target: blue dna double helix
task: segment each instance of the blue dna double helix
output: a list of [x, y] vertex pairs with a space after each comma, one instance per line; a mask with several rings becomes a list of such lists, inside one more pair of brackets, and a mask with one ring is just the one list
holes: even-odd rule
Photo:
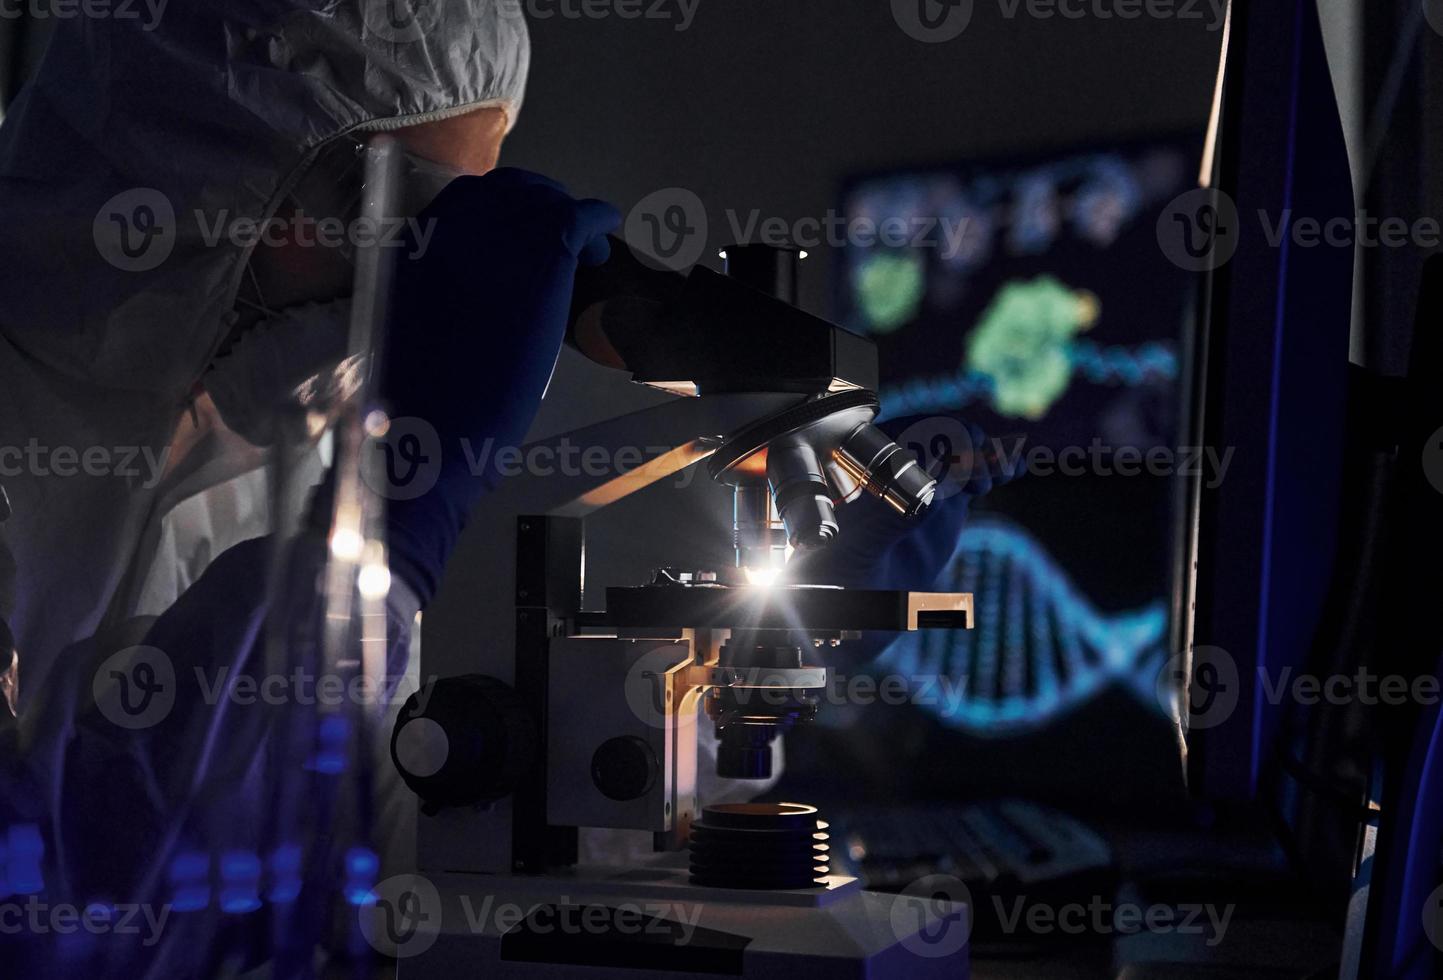
[[[1089, 340], [1078, 338], [1068, 344], [1068, 356], [1074, 375], [1093, 385], [1120, 387], [1137, 387], [1152, 378], [1175, 380], [1179, 373], [1178, 356], [1168, 343], [1150, 342], [1134, 348], [1099, 345]], [[985, 373], [965, 366], [956, 372], [932, 378], [912, 378], [899, 384], [882, 388], [879, 393], [882, 405], [881, 416], [887, 418], [956, 410], [990, 399], [993, 393], [993, 379]]]
[[1099, 345], [1085, 338], [1074, 338], [1069, 347], [1069, 357], [1077, 373], [1090, 383], [1104, 385], [1138, 386], [1152, 376], [1172, 381], [1178, 377], [1179, 369], [1178, 357], [1170, 344], [1156, 341], [1142, 344], [1135, 348]]
[[1164, 599], [1134, 611], [1109, 615], [1099, 612], [1032, 536], [1018, 526], [994, 518], [976, 520], [965, 527], [939, 588], [975, 594], [974, 630], [912, 632], [902, 636], [879, 656], [877, 670], [910, 678], [942, 678], [954, 695], [927, 706], [948, 726], [984, 736], [1011, 735], [1038, 727], [1119, 679], [1136, 686], [1138, 673], [1165, 644], [1168, 619]]

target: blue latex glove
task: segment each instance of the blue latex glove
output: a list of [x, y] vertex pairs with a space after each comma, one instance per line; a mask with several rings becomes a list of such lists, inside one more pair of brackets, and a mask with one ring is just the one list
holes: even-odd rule
[[[519, 445], [536, 413], [563, 341], [577, 267], [602, 263], [610, 252], [606, 235], [620, 224], [620, 212], [602, 201], [573, 199], [561, 186], [538, 174], [503, 168], [482, 176], [456, 178], [419, 217], [421, 227], [434, 229], [423, 255], [412, 259], [404, 249], [396, 267], [388, 340], [379, 375], [379, 393], [394, 419], [417, 418], [439, 436], [440, 470], [433, 487], [416, 497], [397, 485], [388, 506], [388, 544], [393, 572], [414, 589], [424, 605], [434, 594], [447, 560], [476, 501], [495, 481], [494, 475], [470, 473], [462, 440], [477, 448], [492, 438], [498, 446]], [[399, 440], [416, 427], [410, 423], [393, 426]], [[404, 459], [408, 449], [399, 441], [394, 450]]]
[[[906, 518], [868, 493], [838, 509], [839, 532], [832, 545], [814, 553], [793, 555], [787, 574], [796, 581], [849, 588], [929, 591], [954, 554], [971, 502], [1010, 480], [1013, 474], [992, 450], [992, 444], [978, 426], [950, 416], [912, 416], [881, 422], [878, 426], [921, 461], [940, 483], [933, 505], [919, 519]], [[897, 635], [871, 630], [828, 656], [830, 666], [854, 668], [875, 658]]]
[[907, 450], [913, 453], [939, 482], [933, 505], [919, 519], [906, 518], [867, 493], [838, 510], [839, 534], [832, 545], [815, 553], [794, 555], [788, 574], [799, 581], [852, 588], [918, 590], [929, 589], [952, 555], [972, 501], [1009, 480], [1011, 475], [991, 450], [991, 444], [979, 426], [948, 416], [912, 416], [881, 422], [878, 426]]

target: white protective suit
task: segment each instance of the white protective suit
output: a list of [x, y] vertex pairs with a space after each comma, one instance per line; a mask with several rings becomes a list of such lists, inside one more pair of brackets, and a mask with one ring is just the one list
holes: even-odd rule
[[[191, 424], [196, 383], [202, 379], [230, 423], [258, 418], [274, 398], [342, 352], [344, 311], [299, 307], [276, 312], [216, 359], [229, 332], [251, 249], [217, 230], [271, 217], [283, 206], [322, 149], [337, 140], [499, 105], [515, 123], [529, 68], [529, 41], [519, 5], [507, 0], [452, 0], [420, 6], [417, 23], [396, 24], [396, 0], [188, 0], [170, 5], [154, 32], [130, 20], [62, 21], [41, 67], [0, 126], [0, 448], [0, 480], [10, 493], [14, 514], [5, 529], [20, 572], [12, 623], [21, 655], [21, 696], [41, 690], [58, 651], [97, 632], [128, 636], [131, 617], [160, 615], [227, 548], [272, 529], [265, 454], [225, 426], [212, 425], [179, 466], [165, 456], [178, 427]], [[705, 725], [701, 766], [708, 801], [746, 798], [759, 787], [714, 781], [715, 742]], [[615, 862], [644, 857], [627, 834], [587, 834], [587, 857]], [[314, 475], [320, 468], [313, 456], [298, 464]]]
[[[517, 118], [529, 66], [529, 40], [519, 5], [501, 0], [451, 0], [409, 8], [397, 0], [188, 0], [168, 6], [154, 29], [132, 19], [78, 18], [61, 21], [40, 67], [0, 127], [0, 468], [15, 513], [6, 527], [21, 582], [12, 621], [23, 663], [22, 698], [42, 682], [56, 653], [77, 640], [163, 604], [229, 542], [267, 532], [268, 510], [251, 503], [265, 482], [253, 473], [265, 457], [229, 433], [206, 439], [177, 467], [167, 467], [166, 448], [225, 336], [250, 252], [244, 222], [272, 217], [321, 148], [340, 136], [389, 129], [498, 105]], [[192, 528], [225, 515], [227, 540], [178, 542], [161, 517], [176, 504], [201, 510], [183, 523]], [[217, 498], [197, 503], [195, 493], [239, 480]], [[189, 564], [185, 569], [154, 567], [156, 553]]]

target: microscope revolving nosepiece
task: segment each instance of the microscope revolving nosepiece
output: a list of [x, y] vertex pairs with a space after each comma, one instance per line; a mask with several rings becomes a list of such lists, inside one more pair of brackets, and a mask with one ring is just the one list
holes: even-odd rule
[[738, 565], [743, 568], [774, 563], [778, 538], [786, 547], [801, 551], [827, 548], [839, 534], [836, 505], [856, 499], [865, 489], [905, 517], [918, 517], [931, 506], [938, 483], [912, 454], [872, 423], [880, 406], [874, 391], [843, 390], [813, 397], [762, 419], [724, 440], [707, 464], [712, 479], [735, 487], [734, 524]]

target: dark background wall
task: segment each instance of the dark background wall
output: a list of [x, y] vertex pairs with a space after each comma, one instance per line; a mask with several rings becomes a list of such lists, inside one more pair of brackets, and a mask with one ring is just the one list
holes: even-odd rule
[[[504, 154], [506, 162], [555, 175], [583, 194], [605, 197], [626, 210], [651, 191], [675, 185], [692, 189], [708, 207], [712, 246], [725, 245], [728, 209], [792, 219], [821, 215], [836, 205], [840, 178], [850, 173], [911, 163], [932, 163], [1205, 126], [1222, 35], [1202, 0], [1202, 20], [1033, 19], [1022, 5], [1009, 20], [1002, 0], [977, 0], [971, 22], [959, 37], [941, 44], [916, 41], [899, 27], [886, 0], [699, 0], [692, 24], [681, 32], [677, 20], [532, 18], [533, 65], [526, 106]], [[821, 311], [828, 295], [823, 254], [804, 285], [804, 304]], [[529, 0], [535, 11], [580, 5], [581, 0]]]

